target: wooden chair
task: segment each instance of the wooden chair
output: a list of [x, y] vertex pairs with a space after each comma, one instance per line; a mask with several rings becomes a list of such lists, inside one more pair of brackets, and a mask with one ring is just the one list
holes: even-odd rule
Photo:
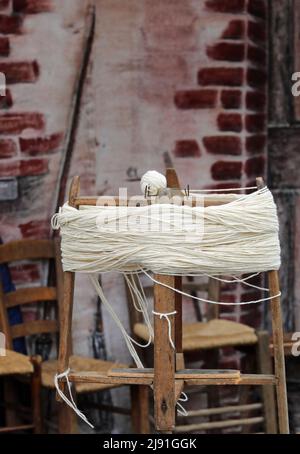
[[[0, 292], [0, 322], [7, 341], [8, 355], [4, 360], [0, 357], [0, 375], [5, 373], [7, 375], [26, 373], [33, 375], [34, 428], [36, 432], [41, 430], [41, 419], [39, 406], [41, 387], [51, 390], [55, 390], [54, 377], [58, 369], [58, 359], [53, 359], [42, 362], [40, 366], [40, 374], [35, 362], [34, 364], [30, 358], [12, 351], [12, 341], [16, 338], [46, 333], [57, 335], [68, 336], [70, 357], [70, 366], [73, 371], [89, 370], [98, 373], [106, 373], [116, 363], [108, 361], [72, 355], [72, 347], [70, 331], [65, 331], [64, 321], [65, 312], [62, 306], [63, 292], [63, 277], [61, 265], [59, 240], [20, 240], [0, 245], [0, 263], [6, 263], [24, 260], [49, 260], [56, 269], [56, 285], [27, 288], [21, 288], [9, 293]], [[7, 309], [32, 303], [53, 304], [53, 318], [45, 320], [35, 320], [12, 326], [8, 322]], [[77, 429], [76, 415], [70, 408], [64, 405], [59, 405], [59, 418], [58, 429], [60, 433], [75, 433]], [[137, 387], [132, 388], [132, 409], [127, 411], [128, 414], [132, 413], [132, 418], [136, 431], [142, 430], [147, 432], [147, 426], [142, 426], [139, 415], [140, 411], [139, 403], [143, 395]], [[119, 385], [98, 383], [77, 383], [74, 394], [91, 393], [113, 388]], [[113, 407], [109, 411], [126, 413], [125, 409], [117, 409]], [[120, 363], [118, 367], [129, 367]], [[142, 408], [147, 410], [143, 404]]]
[[[22, 432], [29, 430], [36, 434], [42, 433], [41, 407], [40, 398], [40, 357], [31, 357], [6, 349], [5, 356], [0, 356], [0, 376], [4, 381], [4, 402], [6, 423], [4, 427], [0, 427], [0, 433]], [[31, 409], [27, 409], [20, 405], [17, 406], [18, 419], [11, 408], [16, 404], [9, 379], [22, 379], [30, 385], [31, 389]]]
[[[175, 426], [175, 406], [184, 386], [235, 385], [270, 385], [275, 386], [277, 399], [279, 428], [280, 433], [289, 433], [284, 361], [282, 320], [279, 294], [278, 272], [269, 270], [268, 277], [270, 294], [272, 298], [270, 302], [272, 319], [275, 368], [275, 374], [245, 374], [237, 370], [184, 370], [182, 319], [182, 303], [181, 296], [169, 287], [182, 288], [182, 277], [166, 275], [154, 275], [155, 279], [164, 285], [154, 284], [154, 310], [158, 313], [171, 313], [176, 311], [176, 315], [170, 318], [171, 333], [175, 346], [175, 352], [170, 342], [165, 342], [169, 334], [169, 325], [160, 317], [154, 317], [154, 369], [114, 369], [105, 374], [91, 374], [88, 370], [69, 374], [69, 380], [75, 382], [94, 382], [98, 383], [147, 385], [153, 387], [154, 397], [154, 417], [156, 430], [162, 433], [169, 433], [173, 431]], [[59, 372], [66, 370], [69, 362], [69, 334], [71, 330], [72, 306], [75, 273], [65, 272], [64, 287], [64, 336], [60, 343], [60, 355]], [[69, 204], [77, 209], [82, 205], [104, 205], [111, 202], [111, 198], [103, 198], [80, 196], [79, 191], [79, 177], [74, 177], [70, 191]], [[167, 173], [168, 189], [180, 190], [178, 179], [174, 169], [168, 169]], [[215, 199], [205, 199], [205, 206], [226, 203], [219, 197]], [[258, 187], [263, 185], [262, 179], [257, 179]], [[255, 332], [251, 334], [254, 342]], [[115, 196], [116, 205], [119, 201]]]

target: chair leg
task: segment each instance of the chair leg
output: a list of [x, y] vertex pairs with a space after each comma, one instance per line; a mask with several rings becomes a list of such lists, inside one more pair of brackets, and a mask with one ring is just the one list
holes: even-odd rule
[[[208, 386], [207, 392], [207, 396], [208, 408], [215, 408], [220, 407], [220, 394], [218, 386]], [[219, 362], [219, 349], [208, 350], [208, 354], [207, 367], [210, 369], [218, 368]], [[211, 423], [212, 422], [221, 420], [219, 415], [211, 415], [209, 419]], [[215, 434], [220, 433], [220, 429], [210, 429], [208, 432], [211, 434]]]
[[18, 401], [17, 388], [16, 383], [12, 379], [12, 377], [4, 377], [4, 383], [3, 381], [4, 391], [4, 395], [5, 417], [5, 422], [6, 426], [16, 426], [22, 423], [18, 415], [15, 407]]
[[[78, 433], [77, 418], [77, 416], [75, 412], [67, 405], [63, 402], [64, 403], [58, 403], [58, 433], [61, 434], [74, 434]], [[74, 400], [76, 401], [74, 395], [73, 393]]]
[[34, 426], [34, 433], [39, 434], [43, 433], [42, 415], [41, 402], [41, 359], [39, 356], [30, 357], [34, 370], [31, 381], [32, 403], [33, 422]]
[[148, 386], [142, 385], [133, 385], [130, 387], [131, 395], [131, 411], [132, 425], [133, 433], [138, 434], [150, 434], [149, 413], [149, 390]]
[[[261, 387], [262, 400], [264, 412], [265, 424], [265, 432], [268, 434], [277, 434], [277, 412], [276, 408], [274, 386], [272, 385], [265, 385]], [[269, 346], [269, 333], [266, 331], [261, 331], [257, 333], [258, 338], [257, 351], [257, 363], [258, 373], [265, 374], [273, 374], [272, 364]]]
[[285, 363], [283, 341], [283, 329], [280, 300], [279, 294], [279, 280], [277, 271], [270, 271], [268, 274], [269, 282], [270, 296], [273, 297], [271, 301], [272, 324], [274, 352], [274, 364], [276, 380], [276, 390], [278, 410], [279, 432], [282, 434], [289, 434], [289, 428], [288, 414], [287, 395], [286, 384]]
[[[154, 319], [154, 384], [153, 388], [154, 392], [154, 409], [155, 427], [158, 432], [163, 433], [171, 433], [175, 425], [175, 381], [174, 377], [175, 373], [175, 352], [169, 341], [169, 322], [161, 317], [156, 315]], [[157, 314], [173, 313], [175, 309], [175, 303], [174, 292], [168, 288], [154, 284], [154, 309]], [[175, 284], [173, 276], [161, 275], [155, 275], [157, 280], [173, 288]], [[172, 340], [174, 339], [174, 317], [170, 316], [170, 321]]]
[[[245, 360], [243, 368], [243, 373], [247, 374], [251, 374], [255, 370], [256, 364], [256, 358], [254, 349], [250, 347], [239, 350], [245, 353]], [[239, 387], [239, 405], [246, 405], [251, 403], [251, 399], [252, 395], [253, 387], [249, 386], [243, 386], [245, 385]], [[251, 426], [243, 425], [241, 428], [241, 434], [251, 433]], [[247, 411], [243, 413], [243, 418], [251, 418], [251, 412]]]

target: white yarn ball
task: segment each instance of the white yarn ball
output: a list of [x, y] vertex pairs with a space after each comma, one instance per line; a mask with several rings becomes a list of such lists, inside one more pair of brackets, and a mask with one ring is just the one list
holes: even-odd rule
[[148, 171], [142, 176], [140, 186], [141, 184], [141, 189], [144, 195], [146, 187], [147, 185], [148, 187], [148, 194], [152, 196], [153, 196], [157, 195], [159, 190], [167, 187], [167, 182], [166, 177], [162, 174], [154, 170], [149, 170], [151, 171]]

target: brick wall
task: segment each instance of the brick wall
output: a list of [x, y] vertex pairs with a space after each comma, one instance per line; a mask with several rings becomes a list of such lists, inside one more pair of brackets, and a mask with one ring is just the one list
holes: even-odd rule
[[[62, 3], [54, 0], [10, 0], [0, 2], [0, 71], [5, 74], [7, 86], [6, 95], [0, 98], [0, 188], [1, 236], [4, 241], [21, 238], [47, 238], [50, 234], [49, 218], [55, 208], [57, 187], [61, 163], [63, 158], [66, 136], [65, 132], [72, 94], [78, 65], [77, 61], [80, 53], [83, 36], [84, 3], [66, 1]], [[39, 273], [24, 265], [23, 281], [39, 279]], [[18, 280], [21, 281], [21, 268], [18, 267]]]

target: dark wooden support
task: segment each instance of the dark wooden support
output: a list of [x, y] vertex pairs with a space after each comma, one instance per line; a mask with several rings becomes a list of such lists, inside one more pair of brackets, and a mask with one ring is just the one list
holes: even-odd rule
[[[71, 272], [63, 272], [63, 299], [62, 304], [59, 305], [59, 311], [60, 333], [58, 367], [60, 373], [64, 372], [69, 366], [69, 358], [72, 353], [72, 324], [73, 302], [75, 277], [75, 273]], [[77, 433], [76, 413], [64, 403], [59, 406], [59, 413], [58, 417], [59, 421], [59, 433]], [[78, 197], [80, 189], [80, 181], [78, 176], [75, 176], [72, 181], [69, 193], [69, 205], [73, 207], [77, 208], [76, 199]], [[63, 392], [65, 392], [66, 388], [65, 383], [61, 383], [60, 385]]]
[[[265, 428], [265, 432], [268, 434], [277, 434], [277, 429], [276, 406], [275, 399], [274, 386], [270, 385], [262, 386], [262, 399], [264, 412]], [[258, 338], [257, 351], [257, 365], [260, 373], [265, 374], [272, 374], [273, 372], [271, 356], [269, 345], [269, 333], [266, 331], [261, 331], [257, 333]]]
[[130, 387], [131, 395], [131, 414], [133, 433], [138, 434], [150, 434], [149, 411], [149, 387], [146, 385], [133, 385]]
[[272, 326], [273, 334], [274, 356], [274, 364], [276, 380], [276, 388], [278, 412], [279, 433], [283, 434], [289, 434], [288, 408], [287, 399], [285, 365], [283, 335], [283, 326], [280, 301], [279, 293], [279, 280], [277, 271], [270, 271], [268, 274], [270, 296], [273, 297], [271, 301]]
[[[154, 407], [156, 430], [162, 433], [170, 433], [174, 429], [175, 423], [175, 382], [174, 378], [175, 370], [175, 352], [169, 340], [169, 329], [167, 320], [163, 317], [154, 314]], [[154, 284], [154, 311], [158, 313], [169, 313], [175, 311], [175, 302], [174, 291], [158, 284]], [[156, 275], [155, 279], [169, 286], [174, 287], [174, 277], [165, 275]], [[172, 333], [172, 337], [174, 340], [174, 315], [170, 315], [169, 318], [171, 323]]]
[[42, 388], [41, 379], [41, 366], [42, 358], [39, 356], [34, 356], [30, 358], [33, 366], [34, 371], [31, 380], [32, 404], [32, 409], [34, 429], [34, 434], [39, 434], [43, 433], [42, 421], [41, 394], [41, 386]]

